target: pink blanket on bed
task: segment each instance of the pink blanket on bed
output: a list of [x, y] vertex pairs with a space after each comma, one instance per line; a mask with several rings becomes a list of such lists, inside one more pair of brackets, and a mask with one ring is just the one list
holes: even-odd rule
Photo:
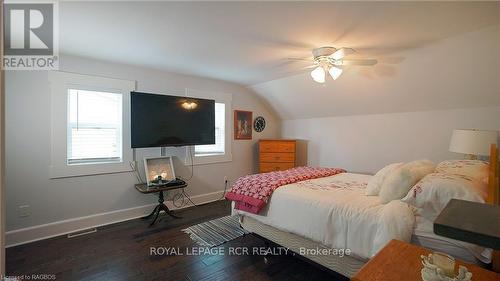
[[331, 176], [340, 173], [345, 172], [345, 170], [337, 168], [325, 168], [303, 167], [299, 167], [281, 171], [259, 174], [249, 175], [239, 178], [228, 192], [226, 193], [225, 198], [229, 200], [235, 201], [235, 208], [237, 209], [256, 214], [265, 206], [274, 190], [281, 186], [305, 180]]

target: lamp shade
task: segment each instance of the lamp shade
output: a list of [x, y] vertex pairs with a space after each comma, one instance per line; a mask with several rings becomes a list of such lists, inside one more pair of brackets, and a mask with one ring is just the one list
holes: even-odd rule
[[497, 142], [497, 131], [475, 130], [462, 129], [458, 129], [453, 131], [452, 137], [450, 142], [449, 151], [458, 153], [475, 155], [479, 155], [488, 156], [489, 152], [490, 144], [494, 143], [495, 145]]
[[318, 67], [314, 69], [311, 73], [311, 78], [312, 76], [313, 80], [319, 83], [324, 83], [325, 81], [325, 71], [322, 66], [318, 66]]
[[334, 66], [332, 66], [329, 70], [329, 74], [330, 74], [333, 80], [335, 80], [342, 74], [343, 70]]

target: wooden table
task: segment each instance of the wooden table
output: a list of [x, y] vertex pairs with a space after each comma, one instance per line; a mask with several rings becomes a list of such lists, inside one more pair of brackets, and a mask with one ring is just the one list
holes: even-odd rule
[[180, 218], [173, 213], [164, 203], [164, 196], [163, 192], [166, 191], [184, 188], [188, 185], [184, 182], [183, 184], [171, 185], [158, 186], [154, 187], [149, 187], [145, 184], [136, 184], [135, 189], [144, 194], [158, 193], [159, 195], [158, 204], [152, 212], [148, 215], [142, 218], [147, 219], [154, 216], [154, 218], [150, 225], [151, 226], [155, 224], [159, 217], [160, 212], [163, 211], [170, 216], [176, 218]]
[[[353, 281], [416, 281], [421, 280], [421, 273], [422, 265], [420, 255], [427, 255], [432, 252], [431, 250], [397, 240], [391, 240], [388, 244], [357, 272], [355, 276], [350, 279]], [[464, 265], [472, 274], [472, 281], [496, 281], [500, 280], [500, 274], [482, 268], [476, 265], [469, 264], [456, 259], [456, 271], [459, 265]]]

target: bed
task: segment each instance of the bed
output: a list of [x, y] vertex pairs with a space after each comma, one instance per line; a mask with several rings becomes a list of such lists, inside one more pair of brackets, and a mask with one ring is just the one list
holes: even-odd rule
[[[435, 235], [432, 231], [432, 222], [414, 214], [410, 206], [397, 200], [384, 205], [379, 202], [378, 196], [362, 196], [371, 175], [342, 173], [332, 176], [302, 181], [282, 186], [275, 190], [265, 208], [258, 215], [239, 210], [233, 209], [233, 213], [238, 214], [243, 228], [277, 244], [286, 247], [312, 261], [347, 277], [352, 276], [392, 238], [410, 242], [437, 251], [447, 252], [464, 261], [476, 263], [490, 263], [492, 250]], [[489, 192], [494, 194], [488, 200], [498, 198], [498, 173], [492, 170], [489, 181]], [[351, 250], [349, 255], [330, 252], [321, 253], [321, 249]]]

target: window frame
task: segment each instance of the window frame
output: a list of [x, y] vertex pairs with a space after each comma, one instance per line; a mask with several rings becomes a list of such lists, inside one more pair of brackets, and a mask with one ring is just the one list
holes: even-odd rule
[[[199, 157], [212, 156], [221, 155], [225, 154], [226, 149], [225, 142], [225, 126], [226, 128], [225, 119], [225, 103], [217, 102], [215, 102], [217, 106], [217, 104], [221, 104], [224, 109], [224, 139], [223, 137], [224, 142], [223, 153], [219, 152], [221, 151], [214, 152], [216, 151], [212, 151], [204, 153], [197, 154], [196, 147], [199, 146], [204, 146], [206, 145], [194, 145], [194, 155], [195, 157]], [[217, 133], [216, 135], [216, 142], [217, 140]], [[209, 145], [211, 144], [207, 145], [207, 146], [211, 146]], [[216, 128], [217, 130], [217, 125]]]
[[[67, 131], [67, 165], [81, 165], [94, 164], [117, 163], [121, 163], [123, 160], [123, 95], [120, 93], [114, 93], [99, 91], [87, 91], [86, 92], [106, 93], [120, 96], [120, 103], [121, 103], [118, 116], [121, 115], [119, 127], [105, 126], [98, 127], [101, 129], [118, 129], [119, 135], [118, 133], [117, 139], [119, 142], [119, 146], [120, 156], [118, 157], [87, 158], [75, 159], [70, 159], [68, 154], [70, 150], [68, 145], [72, 144], [72, 130], [73, 128], [70, 115], [72, 114], [68, 110]], [[68, 108], [72, 107], [71, 106], [70, 99], [71, 91], [77, 91], [77, 96], [79, 91], [85, 91], [81, 89], [68, 89]], [[85, 123], [79, 126], [77, 121], [77, 128], [81, 126], [81, 129], [87, 129], [93, 127]], [[92, 125], [101, 125], [105, 123], [92, 123]]]
[[[51, 150], [50, 173], [50, 178], [59, 178], [81, 176], [127, 172], [131, 171], [130, 163], [133, 159], [133, 153], [130, 143], [130, 92], [135, 90], [135, 81], [117, 79], [56, 71], [51, 71], [49, 74], [49, 84], [51, 95]], [[69, 89], [85, 90], [90, 91], [98, 91], [122, 94], [122, 161], [113, 163], [91, 163], [75, 165], [73, 164], [68, 164], [67, 158], [68, 138], [68, 98]]]
[[[196, 98], [213, 99], [217, 103], [223, 103], [225, 106], [225, 148], [224, 154], [219, 154], [195, 155], [195, 146], [190, 146], [186, 147], [185, 156], [185, 165], [203, 165], [208, 164], [228, 162], [232, 161], [232, 136], [233, 132], [232, 123], [232, 94], [213, 92], [209, 92], [191, 89], [186, 88], [186, 96]], [[191, 163], [191, 158], [193, 159], [193, 163]]]

